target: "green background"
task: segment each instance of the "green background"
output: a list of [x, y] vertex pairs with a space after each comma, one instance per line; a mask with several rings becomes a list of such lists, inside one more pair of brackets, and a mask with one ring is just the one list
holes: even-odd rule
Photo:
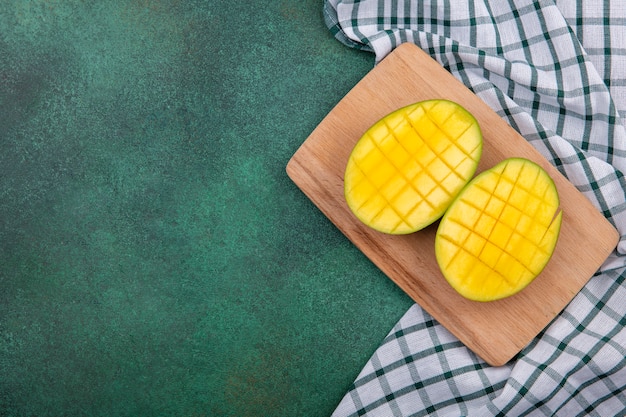
[[329, 111], [374, 65], [374, 55], [347, 48], [334, 39], [323, 22], [321, 1], [46, 0], [2, 0], [0, 18], [0, 416], [328, 416], [387, 332], [412, 302], [332, 225], [287, 177], [284, 168], [294, 152]]

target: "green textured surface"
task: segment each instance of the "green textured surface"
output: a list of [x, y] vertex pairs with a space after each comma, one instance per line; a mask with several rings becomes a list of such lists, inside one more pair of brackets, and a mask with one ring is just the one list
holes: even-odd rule
[[377, 345], [410, 304], [410, 300], [348, 241], [287, 178], [284, 168], [292, 154], [341, 97], [373, 67], [373, 55], [352, 50], [335, 41], [324, 25], [319, 1], [250, 2], [157, 0], [3, 0], [0, 15], [0, 416], [328, 416]]

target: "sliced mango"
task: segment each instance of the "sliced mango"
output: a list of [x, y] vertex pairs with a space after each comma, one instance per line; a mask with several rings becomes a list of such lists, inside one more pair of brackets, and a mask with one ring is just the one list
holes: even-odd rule
[[553, 181], [544, 169], [532, 161], [521, 158], [509, 158], [475, 177], [458, 196], [445, 213], [438, 227], [435, 240], [436, 259], [444, 276], [453, 288], [466, 298], [478, 301], [490, 301], [504, 298], [519, 292], [534, 280], [544, 268], [553, 254], [558, 238], [562, 221], [558, 192]]
[[460, 105], [449, 100], [436, 99], [419, 102], [399, 109], [384, 117], [367, 130], [354, 147], [349, 157], [344, 176], [344, 192], [348, 206], [359, 220], [376, 230], [391, 234], [408, 234], [422, 229], [440, 218], [453, 200], [473, 176], [482, 153], [482, 134], [476, 119]]

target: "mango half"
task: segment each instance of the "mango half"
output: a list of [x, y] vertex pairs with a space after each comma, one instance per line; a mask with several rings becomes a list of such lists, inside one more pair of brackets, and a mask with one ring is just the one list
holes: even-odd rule
[[436, 259], [444, 276], [453, 288], [466, 298], [477, 301], [492, 301], [510, 296], [520, 291], [536, 278], [544, 268], [553, 254], [561, 228], [562, 212], [559, 207], [559, 196], [554, 182], [544, 169], [532, 161], [521, 158], [509, 158], [476, 176], [458, 196], [445, 213], [438, 227], [435, 240]]
[[408, 234], [422, 229], [441, 217], [450, 204], [473, 176], [482, 153], [483, 139], [481, 130], [475, 118], [457, 103], [442, 99], [434, 99], [416, 103], [399, 109], [387, 115], [370, 127], [357, 142], [349, 157], [344, 176], [344, 193], [347, 204], [358, 219], [375, 230], [390, 234]]

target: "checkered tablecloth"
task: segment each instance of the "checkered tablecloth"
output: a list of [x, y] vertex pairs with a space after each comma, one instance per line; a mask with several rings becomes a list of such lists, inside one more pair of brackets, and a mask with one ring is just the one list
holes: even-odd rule
[[411, 307], [374, 352], [334, 412], [333, 417], [348, 416], [626, 416], [626, 179], [626, 133], [623, 120], [626, 115], [626, 2], [615, 0], [532, 1], [528, 0], [391, 1], [377, 0], [324, 0], [324, 14], [327, 25], [336, 38], [348, 46], [373, 52], [378, 63], [401, 42], [412, 42], [421, 47], [490, 106], [531, 143], [576, 186], [619, 231], [621, 238], [616, 250], [563, 312], [514, 359], [501, 368], [487, 365], [416, 304]]

